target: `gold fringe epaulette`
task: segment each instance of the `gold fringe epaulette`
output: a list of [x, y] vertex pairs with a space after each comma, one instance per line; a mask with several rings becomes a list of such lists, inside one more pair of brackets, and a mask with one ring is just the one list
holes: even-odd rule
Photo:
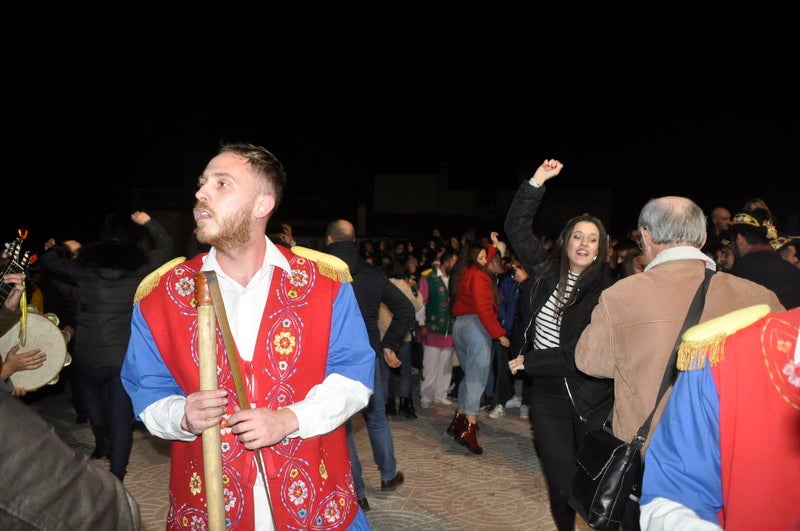
[[734, 311], [691, 327], [682, 335], [682, 342], [678, 351], [677, 368], [682, 371], [697, 370], [704, 367], [707, 358], [712, 367], [724, 359], [724, 342], [728, 336], [764, 317], [771, 310], [767, 304], [760, 304]]
[[330, 254], [296, 245], [290, 249], [296, 254], [304, 258], [314, 261], [318, 266], [320, 273], [325, 276], [339, 282], [352, 282], [352, 277], [349, 268], [345, 262], [339, 258]]
[[181, 263], [187, 259], [182, 256], [173, 259], [165, 263], [147, 275], [139, 284], [135, 293], [133, 301], [133, 305], [135, 305], [142, 299], [158, 286], [161, 276], [180, 263]]

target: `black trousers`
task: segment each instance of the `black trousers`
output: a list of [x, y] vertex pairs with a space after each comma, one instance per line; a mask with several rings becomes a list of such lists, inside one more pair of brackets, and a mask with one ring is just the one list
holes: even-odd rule
[[516, 376], [512, 375], [508, 366], [509, 358], [509, 349], [501, 345], [499, 341], [492, 341], [492, 350], [494, 365], [493, 369], [494, 373], [494, 403], [504, 405], [514, 394], [514, 383]]
[[[578, 448], [587, 432], [601, 427], [607, 418], [613, 403], [610, 399], [607, 405], [597, 410], [589, 416], [586, 423], [581, 422], [567, 394], [563, 379], [559, 378], [548, 379], [536, 378], [533, 383], [530, 411], [535, 441], [535, 447], [541, 461], [548, 488], [550, 510], [558, 531], [574, 531], [576, 513], [568, 503], [568, 495], [574, 473], [575, 457]], [[547, 381], [546, 386], [538, 385], [543, 380]]]

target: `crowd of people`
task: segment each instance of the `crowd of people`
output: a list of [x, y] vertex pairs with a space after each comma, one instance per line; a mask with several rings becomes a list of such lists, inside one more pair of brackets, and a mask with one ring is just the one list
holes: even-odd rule
[[[688, 304], [706, 269], [713, 270], [701, 324], [759, 304], [765, 309], [754, 319], [783, 319], [786, 336], [784, 369], [769, 377], [783, 378], [796, 414], [780, 414], [797, 422], [798, 365], [796, 310], [800, 304], [799, 237], [783, 231], [765, 202], [753, 199], [734, 214], [720, 205], [706, 213], [686, 197], [658, 197], [644, 205], [634, 228], [624, 235], [610, 235], [602, 221], [589, 213], [576, 213], [557, 235], [535, 234], [532, 228], [549, 180], [561, 174], [563, 162], [547, 158], [517, 189], [500, 233], [447, 237], [434, 228], [426, 241], [359, 238], [351, 221], [337, 218], [328, 225], [321, 250], [297, 246], [289, 224], [269, 238], [268, 222], [283, 198], [287, 177], [279, 160], [265, 148], [244, 143], [223, 144], [199, 177], [194, 210], [197, 241], [206, 248], [189, 258], [178, 256], [170, 232], [147, 212], [135, 211], [126, 219], [109, 216], [91, 243], [44, 241], [29, 272], [7, 272], [2, 281], [11, 288], [0, 310], [4, 331], [24, 317], [21, 304], [36, 300], [42, 312], [61, 311], [74, 365], [69, 375], [77, 421], [85, 415], [96, 438], [92, 459], [109, 458], [111, 474], [123, 485], [134, 426], [139, 423], [155, 436], [173, 441], [169, 485], [171, 507], [167, 527], [204, 526], [207, 502], [195, 495], [205, 482], [203, 442], [208, 430], [219, 426], [226, 526], [245, 529], [295, 528], [370, 529], [362, 466], [354, 440], [352, 416], [362, 413], [383, 491], [392, 492], [406, 482], [393, 446], [391, 421], [413, 421], [434, 403], [454, 407], [453, 419], [441, 429], [473, 455], [483, 455], [478, 426], [481, 414], [497, 420], [514, 408], [530, 421], [537, 457], [542, 462], [552, 517], [558, 530], [574, 530], [576, 513], [567, 500], [576, 454], [584, 435], [610, 421], [616, 436], [629, 441], [655, 404], [656, 390]], [[623, 529], [669, 529], [673, 522], [699, 518], [711, 526], [735, 527], [737, 520], [800, 523], [799, 515], [766, 516], [770, 502], [755, 506], [729, 494], [730, 482], [748, 481], [740, 476], [706, 483], [701, 498], [691, 496], [692, 478], [659, 474], [664, 462], [679, 470], [674, 449], [683, 433], [680, 419], [699, 406], [686, 399], [720, 373], [719, 359], [709, 360], [706, 372], [685, 366], [672, 394], [686, 393], [680, 400], [664, 399], [652, 422], [653, 456], [646, 441], [643, 453], [647, 478], [655, 478], [642, 503], [628, 501]], [[205, 272], [213, 272], [218, 304], [228, 317], [217, 324], [217, 383], [210, 389], [200, 381], [197, 285]], [[23, 400], [32, 391], [14, 384], [14, 373], [39, 369], [48, 353], [16, 345], [2, 355], [2, 393]], [[728, 394], [720, 394], [711, 429], [728, 429]], [[797, 445], [781, 450], [787, 466], [800, 463]], [[774, 506], [786, 511], [784, 492], [778, 492]], [[731, 338], [751, 323], [725, 330]], [[738, 445], [738, 452], [756, 451], [754, 445]], [[757, 480], [771, 493], [768, 476]], [[742, 378], [761, 378], [754, 370]]]

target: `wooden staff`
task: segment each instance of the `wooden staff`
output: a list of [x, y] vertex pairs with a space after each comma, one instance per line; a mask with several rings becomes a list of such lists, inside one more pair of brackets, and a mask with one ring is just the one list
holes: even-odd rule
[[[214, 390], [218, 389], [217, 374], [216, 316], [205, 273], [198, 272], [195, 281], [196, 290], [199, 358], [200, 390]], [[222, 471], [222, 462], [220, 432], [220, 426], [217, 424], [203, 431], [202, 438], [206, 501], [208, 517], [208, 530], [213, 531], [224, 531], [226, 527]]]
[[[232, 377], [237, 393], [239, 405], [242, 410], [250, 410], [250, 404], [239, 364], [237, 351], [229, 324], [221, 291], [216, 277], [216, 273], [212, 271], [205, 272], [209, 294], [215, 309], [216, 316], [222, 336]], [[268, 480], [261, 450], [255, 450], [254, 454], [258, 469], [264, 484], [265, 492], [273, 522], [273, 527], [277, 528], [275, 522], [274, 511], [270, 494]]]

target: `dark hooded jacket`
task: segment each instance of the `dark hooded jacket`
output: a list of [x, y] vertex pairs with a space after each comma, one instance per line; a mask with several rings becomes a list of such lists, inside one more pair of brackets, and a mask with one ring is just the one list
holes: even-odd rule
[[735, 259], [731, 273], [739, 277], [747, 279], [766, 287], [774, 292], [783, 306], [788, 309], [800, 306], [800, 269], [785, 260], [768, 243], [753, 248], [749, 253]]
[[71, 353], [76, 361], [89, 367], [121, 367], [130, 337], [134, 295], [141, 281], [150, 273], [174, 256], [174, 241], [164, 227], [152, 217], [144, 226], [154, 245], [148, 252], [135, 242], [120, 237], [89, 243], [82, 247], [76, 260], [71, 259], [69, 250], [62, 244], [55, 245], [41, 255], [38, 264], [44, 274], [58, 277], [77, 284], [79, 292], [79, 304], [76, 331]]
[[[323, 251], [341, 259], [347, 264], [353, 279], [352, 284], [357, 302], [362, 313], [373, 349], [382, 357], [382, 348], [388, 348], [397, 353], [406, 335], [415, 325], [413, 304], [388, 278], [381, 268], [363, 260], [355, 243], [345, 241], [331, 243]], [[381, 341], [378, 323], [378, 316], [381, 303], [385, 303], [392, 315], [392, 320]]]

